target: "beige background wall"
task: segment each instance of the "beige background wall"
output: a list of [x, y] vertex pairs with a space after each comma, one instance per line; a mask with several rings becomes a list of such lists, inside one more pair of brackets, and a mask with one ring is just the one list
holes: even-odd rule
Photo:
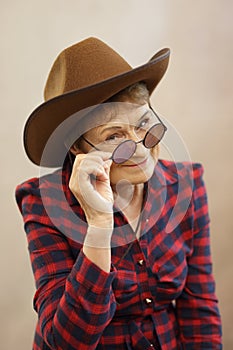
[[101, 38], [117, 50], [134, 66], [144, 63], [159, 49], [166, 46], [170, 47], [172, 51], [171, 63], [167, 74], [152, 99], [153, 103], [157, 110], [169, 120], [181, 134], [193, 160], [201, 162], [205, 165], [205, 179], [209, 195], [210, 214], [212, 219], [212, 248], [217, 289], [223, 321], [225, 350], [232, 350], [233, 346], [232, 318], [233, 270], [233, 239], [232, 200], [233, 196], [232, 175], [232, 155], [233, 151], [232, 140], [233, 121], [232, 114], [233, 100], [232, 96], [233, 74], [233, 1], [223, 0], [98, 0], [44, 0], [38, 1], [30, 0], [0, 1], [0, 92], [1, 126], [0, 130], [1, 180], [1, 225], [0, 274], [1, 278], [0, 299], [0, 348], [4, 350], [30, 350], [36, 316], [32, 309], [32, 297], [35, 290], [27, 250], [27, 246], [22, 223], [14, 201], [14, 189], [17, 184], [25, 179], [39, 174], [38, 168], [34, 166], [26, 159], [22, 146], [22, 131], [24, 123], [29, 113], [42, 102], [42, 92], [48, 71], [56, 55], [65, 47], [91, 35]]

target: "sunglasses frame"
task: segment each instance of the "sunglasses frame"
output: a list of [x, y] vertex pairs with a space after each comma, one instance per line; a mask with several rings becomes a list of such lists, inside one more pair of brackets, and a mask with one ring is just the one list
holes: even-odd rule
[[[167, 128], [166, 126], [154, 110], [150, 104], [149, 103], [149, 107], [157, 118], [159, 122], [151, 126], [147, 131], [143, 139], [139, 141], [136, 141], [129, 139], [122, 142], [118, 145], [117, 146], [114, 150], [111, 157], [109, 159], [114, 160], [112, 161], [116, 164], [121, 164], [125, 162], [132, 157], [136, 150], [137, 146], [137, 144], [142, 143], [143, 143], [144, 147], [149, 148], [147, 149], [155, 147], [162, 139], [164, 135], [167, 130]], [[146, 137], [147, 137], [151, 129], [159, 125], [161, 125], [165, 128], [164, 129], [161, 139], [151, 147], [147, 147], [145, 144]], [[134, 144], [134, 150], [131, 155], [131, 156], [124, 160], [120, 162], [115, 161], [114, 159], [114, 155], [124, 143], [129, 143], [129, 142]], [[82, 135], [81, 138], [90, 145], [90, 146], [99, 151], [102, 151], [98, 148], [88, 140]]]

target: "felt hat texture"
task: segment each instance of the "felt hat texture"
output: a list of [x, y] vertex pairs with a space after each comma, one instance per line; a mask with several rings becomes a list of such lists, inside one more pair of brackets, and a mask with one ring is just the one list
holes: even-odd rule
[[[90, 37], [67, 48], [60, 53], [56, 59], [50, 71], [44, 90], [44, 97], [45, 101], [32, 112], [26, 122], [24, 130], [24, 145], [26, 153], [29, 158], [34, 164], [49, 167], [56, 167], [61, 166], [60, 161], [60, 154], [67, 152], [62, 137], [57, 137], [46, 156], [42, 157], [46, 145], [56, 129], [68, 118], [78, 112], [92, 106], [102, 103], [120, 91], [133, 84], [141, 81], [145, 83], [149, 91], [150, 95], [161, 80], [167, 69], [170, 53], [169, 49], [165, 48], [157, 52], [147, 63], [135, 68], [133, 68], [114, 50], [102, 41], [94, 37]], [[76, 123], [78, 126], [79, 121], [76, 117]]]

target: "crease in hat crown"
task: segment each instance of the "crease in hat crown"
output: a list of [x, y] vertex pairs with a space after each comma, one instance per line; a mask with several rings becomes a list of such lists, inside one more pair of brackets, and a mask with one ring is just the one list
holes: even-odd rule
[[74, 90], [78, 90], [95, 84], [131, 70], [132, 68], [117, 52], [100, 40], [91, 36], [90, 38], [84, 40], [65, 49], [59, 54], [50, 71], [44, 90], [44, 99], [47, 101], [55, 97]]
[[[137, 82], [142, 81], [146, 83], [150, 95], [159, 83], [167, 69], [170, 55], [170, 50], [166, 48], [160, 50], [147, 62], [133, 69], [116, 51], [100, 40], [94, 37], [90, 37], [63, 50], [57, 57], [53, 64], [48, 76], [44, 92], [45, 101], [34, 110], [27, 119], [24, 129], [24, 146], [27, 156], [34, 164], [47, 167], [58, 167], [62, 166], [64, 159], [60, 156], [67, 153], [67, 149], [64, 145], [64, 135], [67, 135], [68, 130], [62, 130], [63, 122], [69, 121], [70, 117], [75, 116], [75, 127], [79, 130], [78, 125], [81, 125], [81, 114], [79, 112], [88, 108], [104, 102], [120, 91]], [[77, 137], [82, 136], [77, 134]]]

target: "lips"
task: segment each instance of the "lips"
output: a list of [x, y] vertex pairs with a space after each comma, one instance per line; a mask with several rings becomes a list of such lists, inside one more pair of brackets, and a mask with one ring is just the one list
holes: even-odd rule
[[141, 162], [133, 164], [125, 165], [123, 166], [130, 167], [139, 167], [140, 165], [140, 167], [145, 165], [147, 161], [147, 159], [146, 159]]

